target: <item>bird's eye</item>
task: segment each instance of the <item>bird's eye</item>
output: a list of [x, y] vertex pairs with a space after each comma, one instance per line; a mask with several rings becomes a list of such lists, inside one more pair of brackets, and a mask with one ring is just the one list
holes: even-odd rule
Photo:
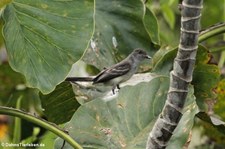
[[141, 54], [145, 54], [143, 50], [142, 52], [141, 50], [137, 53]]
[[146, 52], [140, 49], [136, 49], [138, 50], [135, 50], [135, 53], [139, 55], [144, 55], [145, 53]]
[[142, 51], [140, 50], [138, 50], [138, 54], [142, 54]]

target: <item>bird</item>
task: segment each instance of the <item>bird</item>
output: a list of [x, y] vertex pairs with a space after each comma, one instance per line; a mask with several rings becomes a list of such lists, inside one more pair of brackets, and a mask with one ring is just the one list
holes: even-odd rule
[[147, 53], [145, 50], [138, 48], [136, 49], [134, 49], [132, 53], [128, 55], [125, 59], [116, 64], [112, 65], [111, 67], [105, 68], [98, 74], [96, 76], [92, 77], [68, 77], [64, 80], [67, 81], [73, 82], [82, 81], [89, 82], [93, 82], [93, 84], [103, 83], [103, 84], [108, 86], [112, 86], [112, 93], [115, 94], [115, 88], [120, 89], [119, 84], [128, 80], [136, 73], [141, 62], [146, 59], [151, 59], [151, 58]]

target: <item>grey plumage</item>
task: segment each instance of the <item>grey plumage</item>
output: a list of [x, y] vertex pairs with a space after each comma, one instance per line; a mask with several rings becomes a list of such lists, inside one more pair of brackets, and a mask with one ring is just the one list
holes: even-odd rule
[[138, 69], [139, 64], [145, 59], [150, 59], [151, 57], [147, 55], [147, 54], [144, 50], [140, 49], [135, 49], [129, 56], [120, 62], [110, 67], [103, 70], [95, 77], [70, 77], [66, 78], [66, 81], [74, 81], [91, 81], [94, 83], [92, 84], [103, 83], [106, 85], [108, 85], [112, 86], [112, 90], [114, 94], [114, 90], [117, 86], [119, 90], [119, 84], [126, 81], [132, 77], [132, 75], [136, 73]]

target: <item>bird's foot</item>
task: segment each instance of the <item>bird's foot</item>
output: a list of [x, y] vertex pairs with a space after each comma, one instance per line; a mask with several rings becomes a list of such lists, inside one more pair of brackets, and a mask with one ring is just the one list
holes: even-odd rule
[[115, 86], [113, 86], [112, 90], [113, 96], [115, 94], [115, 90], [117, 87], [118, 91], [120, 89], [119, 84]]

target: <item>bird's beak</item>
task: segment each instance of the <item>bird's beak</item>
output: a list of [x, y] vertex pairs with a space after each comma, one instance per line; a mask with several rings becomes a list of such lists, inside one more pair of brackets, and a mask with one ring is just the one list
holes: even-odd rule
[[147, 59], [151, 59], [152, 57], [148, 55], [146, 55], [145, 58]]

